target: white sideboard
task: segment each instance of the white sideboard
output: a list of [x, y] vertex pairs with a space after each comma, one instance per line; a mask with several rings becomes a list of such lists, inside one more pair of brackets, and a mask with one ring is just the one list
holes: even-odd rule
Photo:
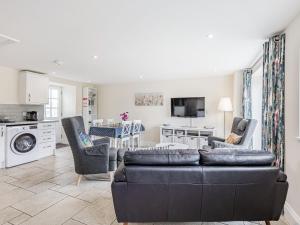
[[168, 125], [170, 126], [162, 125], [164, 126], [160, 126], [160, 143], [179, 143], [188, 145], [190, 149], [199, 149], [208, 144], [208, 137], [210, 136], [214, 136], [215, 134], [215, 129], [213, 128], [188, 127], [186, 126], [176, 126]]

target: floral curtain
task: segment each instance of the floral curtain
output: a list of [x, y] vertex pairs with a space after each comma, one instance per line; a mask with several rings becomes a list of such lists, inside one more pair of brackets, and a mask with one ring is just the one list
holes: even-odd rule
[[276, 165], [283, 170], [284, 168], [285, 140], [285, 122], [284, 118], [285, 84], [285, 34], [282, 34], [271, 37], [263, 46], [264, 53], [263, 54], [263, 86], [262, 121], [262, 145], [263, 149], [273, 152], [276, 157]]
[[245, 69], [243, 72], [243, 94], [242, 105], [242, 109], [243, 117], [247, 119], [251, 119], [252, 117], [252, 95], [251, 91], [252, 87], [252, 69]]

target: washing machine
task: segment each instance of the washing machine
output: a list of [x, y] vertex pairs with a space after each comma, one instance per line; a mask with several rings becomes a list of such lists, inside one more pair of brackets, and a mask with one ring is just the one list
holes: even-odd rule
[[6, 167], [11, 167], [37, 160], [39, 158], [39, 154], [37, 141], [38, 135], [38, 128], [37, 124], [30, 124], [26, 125], [7, 125], [6, 152]]

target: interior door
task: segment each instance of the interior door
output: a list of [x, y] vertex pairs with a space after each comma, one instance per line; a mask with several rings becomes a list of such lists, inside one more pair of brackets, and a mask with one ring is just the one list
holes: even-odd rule
[[62, 127], [61, 123], [62, 111], [62, 89], [60, 86], [56, 86], [52, 85], [49, 88], [49, 101], [47, 105], [45, 105], [45, 119], [55, 120], [59, 121], [56, 124], [56, 143], [61, 143], [62, 141]]

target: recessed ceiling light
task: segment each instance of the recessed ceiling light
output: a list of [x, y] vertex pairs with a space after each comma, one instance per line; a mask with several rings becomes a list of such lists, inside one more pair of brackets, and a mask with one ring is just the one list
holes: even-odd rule
[[94, 59], [98, 59], [98, 56], [96, 55], [93, 56]]
[[210, 39], [213, 39], [214, 37], [214, 35], [212, 34], [207, 34], [206, 37]]
[[53, 63], [59, 66], [63, 65], [64, 63], [64, 61], [60, 60], [54, 60]]
[[145, 77], [142, 75], [140, 75], [139, 78], [142, 79]]

